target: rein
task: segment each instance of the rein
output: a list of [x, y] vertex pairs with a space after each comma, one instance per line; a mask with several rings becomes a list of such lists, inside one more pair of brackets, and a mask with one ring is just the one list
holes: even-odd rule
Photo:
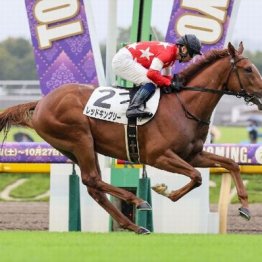
[[[245, 57], [243, 57], [235, 61], [236, 60], [232, 57], [231, 61], [230, 59], [231, 64], [231, 68], [228, 74], [226, 82], [222, 85], [226, 88], [222, 90], [218, 90], [209, 88], [205, 88], [188, 86], [183, 86], [182, 85], [181, 90], [190, 91], [195, 91], [204, 92], [222, 95], [226, 94], [227, 95], [235, 96], [240, 99], [242, 96], [247, 103], [251, 101], [254, 97], [254, 95], [249, 95], [245, 90], [242, 84], [238, 70], [237, 63], [244, 59], [249, 59]], [[190, 119], [194, 120], [201, 124], [208, 125], [210, 124], [210, 120], [202, 120], [194, 115], [189, 111], [187, 109], [185, 105], [182, 101], [178, 95], [178, 93], [175, 93], [178, 100], [184, 111], [187, 118]], [[228, 90], [228, 84], [230, 77], [235, 70], [237, 76], [240, 87], [240, 91], [236, 92]]]
[[185, 113], [185, 116], [189, 119], [195, 120], [196, 121], [201, 124], [208, 125], [210, 124], [210, 120], [204, 121], [206, 120], [202, 120], [194, 115], [188, 111], [186, 107], [179, 97], [177, 93], [175, 93], [175, 94], [177, 98]]
[[241, 91], [242, 92], [236, 92], [238, 93], [228, 90], [219, 90], [208, 88], [195, 87], [189, 86], [184, 86], [180, 88], [182, 89], [180, 90], [197, 91], [211, 93], [216, 94], [225, 95], [223, 94], [239, 97], [237, 98], [244, 97], [246, 101], [246, 97], [248, 100], [254, 98], [254, 96], [249, 95]]

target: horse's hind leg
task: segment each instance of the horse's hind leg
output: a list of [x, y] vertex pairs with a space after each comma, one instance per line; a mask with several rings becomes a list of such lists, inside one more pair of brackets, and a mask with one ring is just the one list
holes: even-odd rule
[[[116, 220], [122, 228], [130, 230], [135, 232], [139, 234], [148, 234], [151, 232], [150, 231], [142, 227], [140, 227], [133, 223], [115, 207], [108, 199], [105, 193], [101, 192], [95, 188], [87, 187], [88, 192], [91, 197], [103, 208], [110, 214], [112, 218]], [[61, 152], [73, 161], [77, 163], [77, 161], [75, 157], [71, 153], [61, 150], [60, 149]], [[96, 167], [98, 171], [98, 173], [101, 179], [101, 172], [98, 161], [97, 154], [95, 154], [96, 158]]]
[[137, 197], [132, 193], [120, 188], [118, 188], [102, 181], [99, 173], [97, 160], [96, 159], [96, 154], [94, 151], [93, 143], [93, 139], [91, 135], [85, 135], [79, 137], [79, 142], [75, 145], [75, 149], [73, 153], [77, 160], [80, 168], [81, 172], [82, 181], [87, 187], [96, 189], [98, 191], [109, 194], [130, 203], [134, 204], [138, 209], [143, 210], [147, 210], [151, 208], [149, 204], [143, 200]]
[[110, 214], [112, 218], [116, 220], [122, 228], [130, 230], [135, 232], [139, 234], [148, 234], [151, 232], [150, 231], [142, 227], [140, 227], [131, 222], [128, 218], [124, 215], [110, 202], [106, 196], [106, 194], [99, 191], [93, 188], [88, 188], [88, 192], [93, 199]]
[[[79, 165], [81, 171], [81, 175], [82, 181], [87, 187], [95, 188], [99, 191], [110, 194], [127, 202], [135, 205], [137, 209], [144, 210], [150, 210], [151, 206], [145, 201], [137, 197], [132, 193], [120, 188], [113, 186], [102, 181], [97, 168], [99, 166], [96, 162], [96, 154], [94, 150], [93, 139], [90, 130], [86, 130], [78, 134], [78, 136], [68, 137], [69, 132], [63, 131], [67, 134], [67, 138], [65, 139], [56, 138], [52, 137], [52, 140], [46, 133], [45, 136], [46, 141], [52, 141], [51, 145], [67, 156], [72, 160]], [[71, 148], [70, 151], [61, 149], [61, 147], [66, 148], [69, 144]]]
[[[115, 219], [119, 224], [122, 228], [131, 230], [139, 234], [147, 234], [151, 232], [142, 227], [139, 227], [133, 223], [115, 207], [107, 198], [105, 193], [101, 192], [96, 189], [88, 187], [88, 192], [93, 199], [111, 215], [113, 219]], [[101, 178], [101, 172], [96, 154], [96, 159], [97, 169], [99, 173], [99, 174]]]
[[246, 219], [250, 219], [250, 213], [248, 209], [248, 195], [240, 175], [240, 170], [238, 164], [236, 163], [231, 159], [220, 156], [210, 153], [203, 151], [199, 154], [190, 162], [193, 166], [198, 167], [222, 167], [228, 170], [229, 170], [230, 173], [234, 181], [239, 199], [242, 205], [242, 207], [238, 210], [240, 211], [240, 215], [246, 218]]
[[[89, 151], [88, 153], [89, 161], [86, 154], [85, 161], [83, 161], [78, 158], [78, 162], [81, 172], [82, 182], [88, 187], [94, 188], [101, 192], [107, 193], [118, 198], [123, 200], [127, 202], [127, 203], [131, 203], [135, 205], [137, 209], [144, 210], [146, 210], [151, 209], [150, 205], [145, 201], [144, 200], [137, 197], [132, 193], [128, 191], [114, 186], [104, 182], [98, 173], [97, 166], [92, 163], [95, 160], [90, 161], [90, 156], [91, 152]], [[86, 153], [82, 154], [84, 156], [85, 154]]]

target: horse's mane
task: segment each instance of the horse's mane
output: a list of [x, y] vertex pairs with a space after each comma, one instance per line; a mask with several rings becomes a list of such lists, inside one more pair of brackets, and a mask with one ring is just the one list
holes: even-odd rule
[[179, 77], [183, 79], [185, 83], [189, 82], [193, 77], [205, 68], [213, 63], [219, 59], [225, 57], [229, 55], [228, 50], [229, 49], [224, 49], [222, 50], [212, 50], [208, 52], [204, 55], [197, 61], [196, 62], [191, 64], [186, 68], [179, 73]]

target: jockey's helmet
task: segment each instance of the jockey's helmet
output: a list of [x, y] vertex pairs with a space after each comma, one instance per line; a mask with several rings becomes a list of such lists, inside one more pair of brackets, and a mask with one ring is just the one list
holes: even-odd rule
[[202, 55], [201, 50], [201, 43], [200, 41], [195, 35], [191, 34], [185, 34], [185, 35], [179, 38], [176, 42], [177, 45], [186, 46], [188, 50], [189, 55], [192, 57], [195, 55]]

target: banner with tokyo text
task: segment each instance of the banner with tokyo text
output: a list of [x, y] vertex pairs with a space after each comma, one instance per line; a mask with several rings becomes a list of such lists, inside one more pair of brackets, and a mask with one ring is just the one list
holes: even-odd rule
[[81, 83], [92, 84], [98, 86], [98, 82], [93, 53], [90, 38], [88, 25], [83, 0], [25, 0], [31, 34], [32, 41], [34, 49], [36, 66], [40, 82], [42, 93], [45, 95], [54, 89], [65, 83]]
[[[199, 1], [193, 0], [174, 0], [174, 1], [169, 24], [166, 36], [166, 42], [174, 42], [181, 36], [187, 34], [194, 34], [199, 38], [202, 43], [202, 52], [204, 53], [211, 49], [219, 49], [223, 48], [225, 44], [225, 40], [230, 38], [230, 34], [233, 29], [233, 24], [237, 13], [240, 0], [203, 0]], [[188, 66], [188, 63], [183, 63], [175, 65], [174, 71], [178, 72], [185, 67]]]

